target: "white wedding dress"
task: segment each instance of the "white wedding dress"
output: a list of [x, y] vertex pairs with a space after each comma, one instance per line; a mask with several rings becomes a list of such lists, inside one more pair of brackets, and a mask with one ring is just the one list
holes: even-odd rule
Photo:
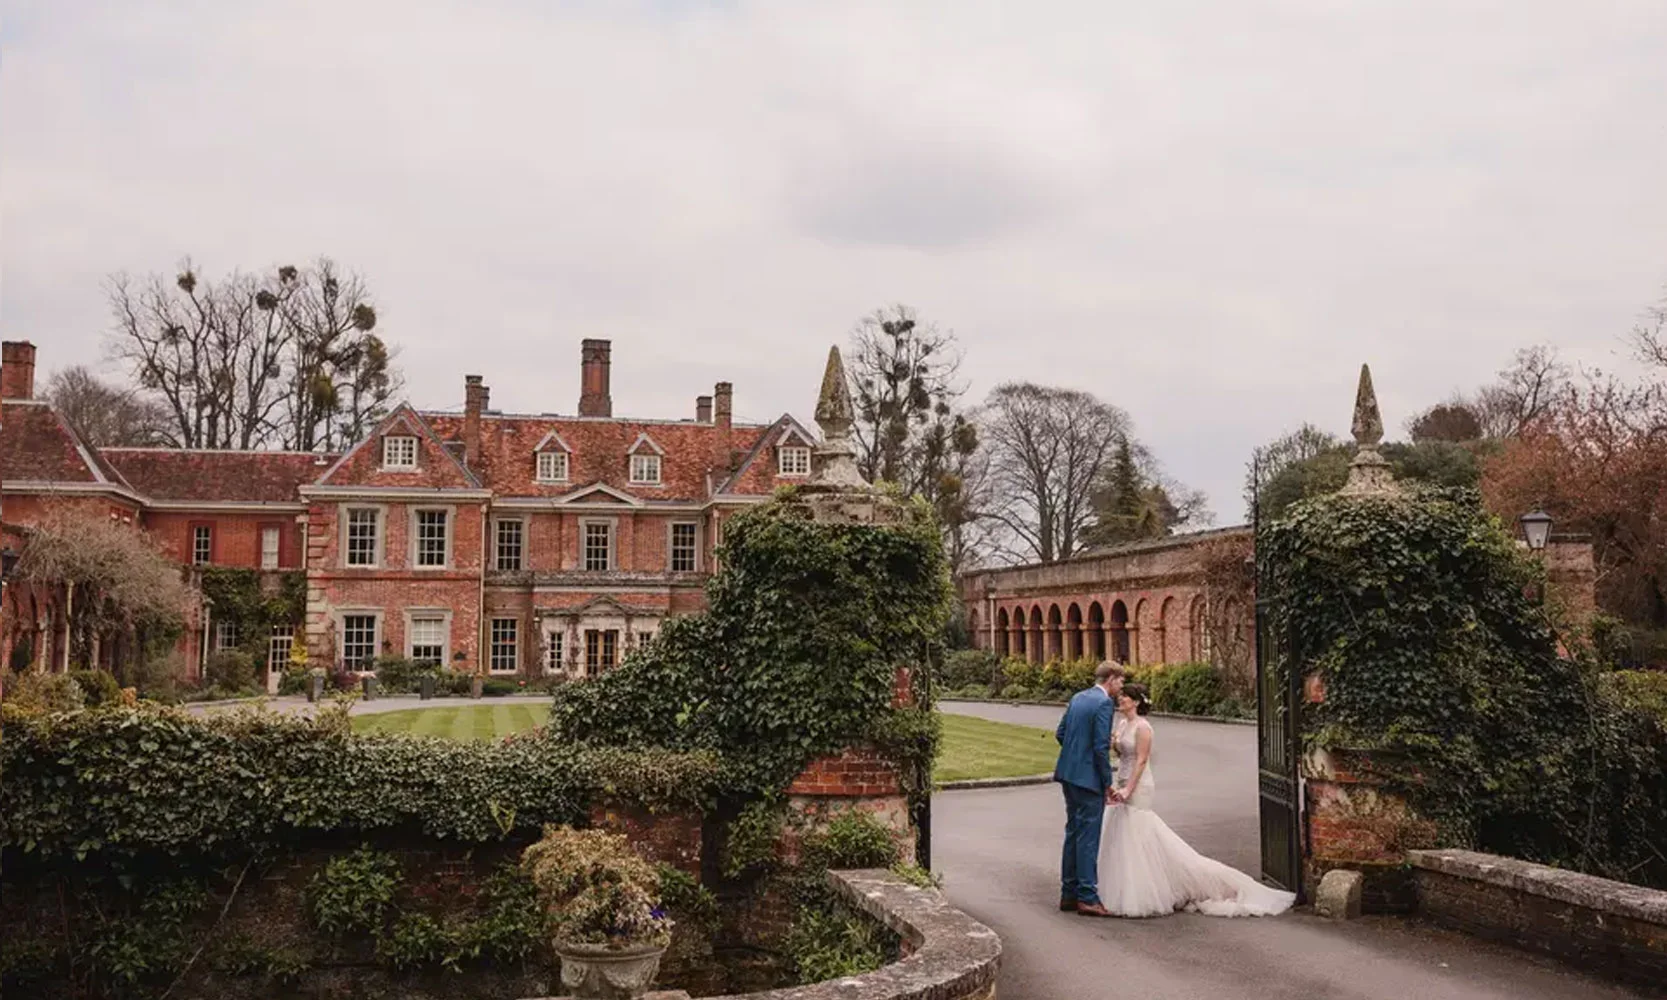
[[[1294, 904], [1294, 894], [1266, 886], [1232, 867], [1199, 855], [1154, 812], [1155, 782], [1150, 757], [1138, 785], [1125, 802], [1107, 806], [1098, 863], [1101, 901], [1114, 916], [1151, 917], [1186, 909], [1212, 916], [1260, 916], [1281, 914]], [[1125, 792], [1137, 758], [1136, 738], [1140, 729], [1151, 729], [1144, 717], [1133, 723], [1119, 716], [1112, 741], [1119, 758], [1117, 786]]]

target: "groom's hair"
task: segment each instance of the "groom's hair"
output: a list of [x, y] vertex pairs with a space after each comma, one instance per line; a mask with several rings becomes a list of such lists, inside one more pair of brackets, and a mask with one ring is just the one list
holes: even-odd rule
[[1104, 661], [1095, 669], [1094, 680], [1096, 685], [1104, 685], [1114, 677], [1125, 677], [1125, 672], [1120, 665], [1109, 661]]

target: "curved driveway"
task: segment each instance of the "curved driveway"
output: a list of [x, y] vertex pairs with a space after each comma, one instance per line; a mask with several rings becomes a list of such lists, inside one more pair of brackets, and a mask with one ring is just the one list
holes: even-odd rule
[[[941, 793], [933, 801], [933, 861], [953, 902], [998, 932], [1005, 944], [999, 995], [1027, 1000], [1321, 1000], [1552, 1000], [1624, 998], [1639, 994], [1568, 972], [1558, 963], [1407, 921], [1383, 917], [1336, 924], [1299, 911], [1276, 918], [1222, 919], [1183, 913], [1155, 920], [1095, 920], [1057, 912], [1058, 859], [1063, 823], [1060, 792], [1050, 785]], [[1170, 825], [1199, 851], [1255, 874], [1258, 864], [1254, 727], [1159, 719], [1152, 766], [1158, 785], [1158, 809]], [[1060, 710], [1046, 707], [945, 703], [943, 711], [1053, 728]]]

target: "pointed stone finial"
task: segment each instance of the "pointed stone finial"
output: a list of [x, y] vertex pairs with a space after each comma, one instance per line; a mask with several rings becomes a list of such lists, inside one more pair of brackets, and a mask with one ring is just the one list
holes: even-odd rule
[[1340, 492], [1345, 495], [1383, 495], [1397, 492], [1392, 470], [1388, 462], [1378, 453], [1377, 448], [1383, 437], [1383, 425], [1368, 364], [1362, 364], [1353, 416], [1352, 431], [1358, 450], [1350, 466], [1346, 484]]
[[1356, 444], [1362, 447], [1375, 447], [1381, 442], [1383, 435], [1383, 425], [1368, 364], [1363, 364], [1361, 368], [1354, 411], [1352, 431]]
[[822, 433], [823, 440], [814, 453], [814, 468], [808, 484], [814, 487], [833, 487], [847, 489], [865, 489], [870, 487], [855, 463], [855, 451], [850, 441], [851, 429], [854, 423], [854, 411], [839, 349], [834, 345], [829, 352], [814, 417]]

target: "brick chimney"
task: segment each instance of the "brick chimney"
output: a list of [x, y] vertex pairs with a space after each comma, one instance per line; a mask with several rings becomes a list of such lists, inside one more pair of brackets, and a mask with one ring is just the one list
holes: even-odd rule
[[29, 400], [33, 398], [36, 347], [29, 341], [13, 341], [0, 344], [0, 399]]
[[489, 404], [489, 388], [484, 384], [481, 375], [465, 375], [465, 415], [463, 433], [465, 452], [465, 464], [472, 470], [479, 470], [481, 453], [481, 418]]
[[584, 339], [582, 345], [581, 394], [579, 404], [579, 416], [612, 417], [610, 386], [611, 342], [603, 339]]
[[696, 421], [700, 424], [711, 424], [713, 414], [713, 397], [708, 395], [697, 396], [696, 403]]
[[714, 390], [714, 422], [718, 430], [714, 444], [714, 464], [718, 469], [727, 471], [733, 469], [732, 420], [732, 401], [733, 391], [732, 384], [728, 382], [718, 382]]

